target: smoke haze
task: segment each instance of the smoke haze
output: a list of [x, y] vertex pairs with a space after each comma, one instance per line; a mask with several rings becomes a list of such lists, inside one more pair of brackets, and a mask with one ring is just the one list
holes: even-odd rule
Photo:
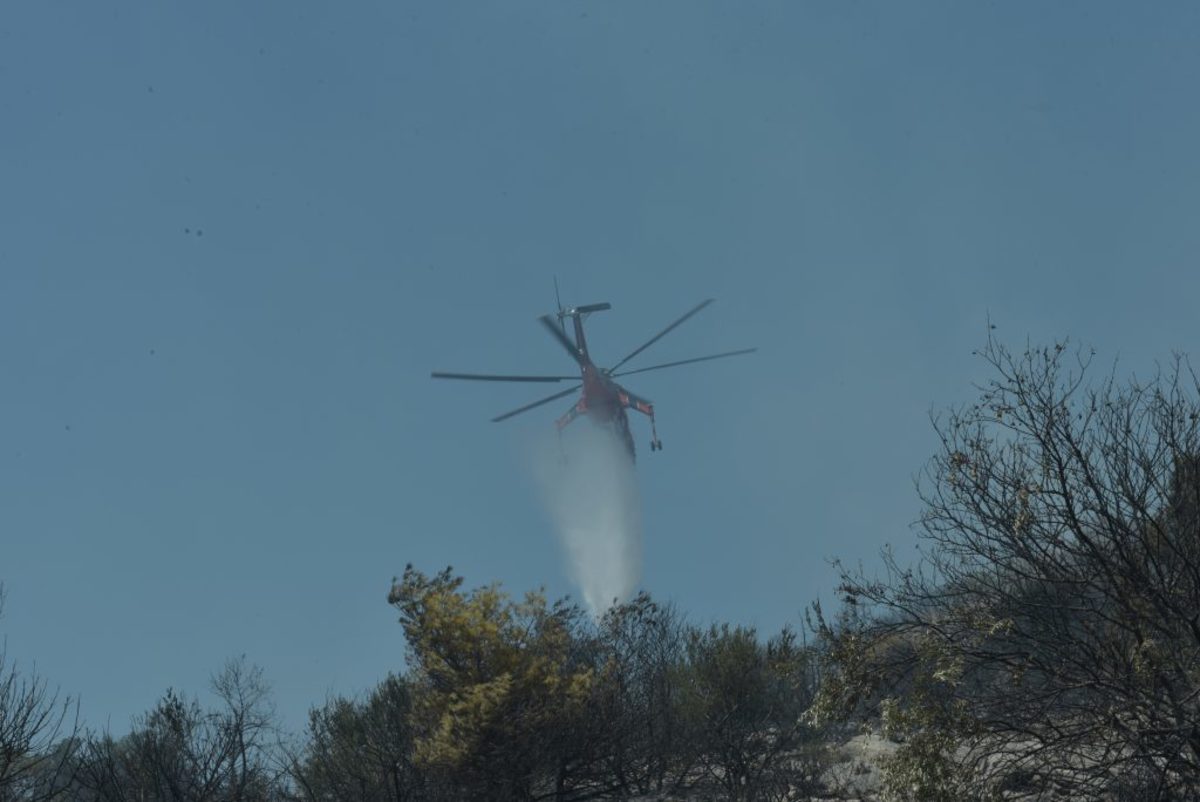
[[630, 599], [638, 584], [641, 573], [641, 507], [633, 463], [618, 437], [606, 429], [583, 418], [563, 432], [561, 451], [555, 442], [540, 451], [537, 470], [544, 501], [562, 542], [572, 578], [577, 585], [585, 603], [593, 614], [599, 615], [614, 603]]

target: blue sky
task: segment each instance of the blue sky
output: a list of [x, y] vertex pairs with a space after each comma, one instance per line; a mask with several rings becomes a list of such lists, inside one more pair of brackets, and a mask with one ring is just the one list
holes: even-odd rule
[[704, 297], [719, 301], [638, 358], [638, 366], [757, 344], [755, 356], [630, 378], [629, 387], [655, 401], [665, 451], [650, 455], [646, 426], [635, 420], [645, 532], [645, 587], [703, 622], [716, 618], [776, 629], [833, 588], [832, 557], [871, 563], [882, 544], [909, 545], [919, 508], [911, 480], [935, 449], [929, 411], [969, 400], [984, 369], [973, 357], [989, 316], [1013, 346], [1073, 336], [1128, 373], [1194, 345], [1200, 198], [1199, 12], [1194, 4], [1040, 3], [442, 3], [190, 2], [131, 4], [15, 1], [0, 10], [0, 571], [9, 595], [1, 632], [11, 655], [81, 698], [88, 723], [122, 729], [169, 686], [195, 692], [233, 654], [261, 665], [291, 726], [328, 693], [358, 693], [403, 664], [403, 641], [385, 592], [408, 561], [431, 572], [451, 563], [473, 583], [571, 593], [562, 554], [528, 466], [529, 443], [546, 434], [557, 406], [494, 426], [488, 418], [537, 397], [536, 388], [430, 382], [429, 370], [561, 373], [570, 365], [534, 319], [553, 308], [554, 275], [568, 303], [612, 302], [614, 310], [589, 320], [589, 343], [601, 362], [616, 360]]

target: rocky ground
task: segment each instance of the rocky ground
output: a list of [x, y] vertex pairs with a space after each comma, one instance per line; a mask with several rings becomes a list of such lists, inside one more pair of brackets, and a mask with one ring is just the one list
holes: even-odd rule
[[[879, 760], [895, 751], [897, 745], [875, 735], [864, 734], [853, 737], [832, 747], [829, 767], [822, 773], [821, 782], [826, 790], [817, 795], [798, 793], [789, 796], [784, 790], [765, 797], [765, 802], [874, 802], [881, 783]], [[725, 802], [726, 797], [722, 791], [694, 789], [684, 796], [650, 796], [633, 798], [628, 802]]]

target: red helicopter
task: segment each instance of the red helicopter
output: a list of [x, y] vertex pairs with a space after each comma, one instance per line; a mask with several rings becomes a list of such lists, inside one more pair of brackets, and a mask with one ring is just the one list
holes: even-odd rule
[[[557, 326], [551, 315], [543, 315], [538, 319], [580, 367], [581, 376], [550, 376], [502, 375], [432, 372], [432, 378], [502, 382], [544, 382], [579, 381], [577, 385], [493, 418], [492, 422], [499, 422], [581, 390], [581, 397], [555, 422], [559, 432], [580, 415], [586, 415], [596, 423], [610, 427], [624, 443], [632, 460], [636, 456], [626, 409], [631, 408], [649, 417], [652, 431], [651, 451], [661, 450], [663, 446], [656, 432], [654, 407], [651, 402], [629, 391], [613, 379], [619, 377], [693, 363], [752, 353], [757, 348], [749, 348], [618, 372], [621, 367], [678, 326], [712, 303], [714, 299], [706, 299], [609, 368], [598, 368], [591, 359], [584, 334], [583, 321], [590, 313], [612, 309], [608, 302], [563, 309], [559, 304]], [[573, 321], [575, 343], [567, 337], [565, 322], [568, 317]]]

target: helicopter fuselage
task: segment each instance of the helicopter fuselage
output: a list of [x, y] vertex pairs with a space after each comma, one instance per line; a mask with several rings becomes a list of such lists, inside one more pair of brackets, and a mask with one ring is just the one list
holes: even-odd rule
[[[633, 395], [618, 384], [592, 362], [588, 353], [581, 315], [574, 317], [575, 340], [580, 359], [582, 391], [579, 399], [569, 412], [557, 420], [557, 427], [560, 431], [577, 416], [586, 415], [593, 423], [609, 428], [624, 444], [631, 459], [637, 458], [626, 408], [631, 406], [650, 417], [653, 425], [654, 413], [652, 404]], [[657, 449], [657, 435], [651, 443]]]

